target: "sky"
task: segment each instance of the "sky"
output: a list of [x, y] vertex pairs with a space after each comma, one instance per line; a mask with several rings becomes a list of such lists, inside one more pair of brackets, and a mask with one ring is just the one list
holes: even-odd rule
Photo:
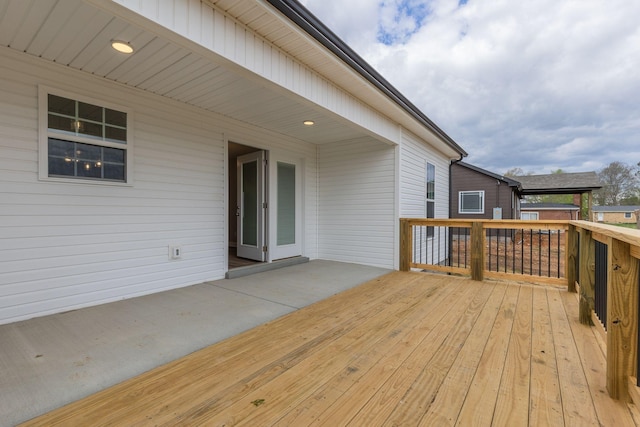
[[615, 160], [634, 166], [640, 159], [640, 0], [545, 0], [523, 1], [493, 0], [300, 0], [306, 7], [470, 154], [464, 161], [497, 173], [520, 167], [524, 173], [545, 174], [561, 169], [565, 172], [598, 171]]

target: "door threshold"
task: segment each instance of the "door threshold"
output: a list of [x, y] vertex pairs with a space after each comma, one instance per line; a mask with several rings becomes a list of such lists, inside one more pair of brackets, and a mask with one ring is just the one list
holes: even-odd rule
[[254, 265], [244, 266], [229, 270], [225, 275], [225, 279], [232, 279], [258, 273], [277, 269], [309, 262], [309, 257], [298, 256], [296, 257], [288, 258], [271, 262], [272, 263], [259, 263]]

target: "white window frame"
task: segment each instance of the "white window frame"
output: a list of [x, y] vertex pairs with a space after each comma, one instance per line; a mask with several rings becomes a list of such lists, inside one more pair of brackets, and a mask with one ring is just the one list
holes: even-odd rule
[[[39, 147], [38, 176], [40, 181], [47, 181], [91, 185], [133, 186], [134, 167], [133, 150], [133, 114], [130, 108], [71, 92], [40, 85], [38, 89], [39, 137], [38, 143]], [[127, 117], [126, 124], [127, 138], [126, 143], [112, 142], [93, 138], [53, 131], [48, 130], [48, 98], [50, 94], [126, 113]], [[114, 148], [124, 150], [125, 156], [125, 181], [113, 181], [100, 179], [54, 176], [49, 176], [49, 146], [48, 141], [50, 137], [66, 141], [82, 143], [96, 146]]]
[[627, 219], [631, 219], [632, 217], [632, 213], [630, 212], [625, 212], [624, 214], [624, 218]]
[[[436, 192], [437, 194], [436, 185], [436, 165], [427, 161], [425, 165], [425, 218], [435, 218], [436, 214]], [[433, 238], [434, 234], [434, 227], [427, 227], [427, 238]], [[430, 171], [432, 171], [433, 188], [432, 194], [429, 194]], [[432, 215], [433, 216], [429, 217], [429, 204], [432, 204], [433, 209]], [[431, 195], [433, 197], [428, 197]]]
[[[472, 191], [460, 191], [458, 201], [458, 214], [485, 214], [485, 190], [474, 190]], [[462, 200], [463, 202], [463, 196], [468, 195], [475, 195], [480, 195], [481, 201], [480, 206], [481, 204], [480, 210], [477, 211], [473, 210], [464, 210]]]
[[[527, 211], [522, 211], [520, 215], [521, 215], [521, 220], [538, 220], [539, 218], [539, 212]], [[528, 218], [524, 218], [524, 216], [528, 216]]]

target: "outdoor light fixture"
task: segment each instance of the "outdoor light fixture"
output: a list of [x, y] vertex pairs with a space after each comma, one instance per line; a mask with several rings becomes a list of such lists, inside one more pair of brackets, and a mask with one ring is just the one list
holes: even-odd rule
[[122, 53], [129, 54], [133, 53], [134, 50], [132, 46], [127, 42], [117, 40], [113, 40], [111, 43], [112, 48]]
[[302, 123], [306, 126], [312, 126], [316, 123], [312, 120], [306, 120]]

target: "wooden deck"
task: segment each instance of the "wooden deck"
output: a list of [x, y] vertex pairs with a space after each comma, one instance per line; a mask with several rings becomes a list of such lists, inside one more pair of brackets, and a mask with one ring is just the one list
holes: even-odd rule
[[605, 390], [605, 363], [602, 349], [592, 328], [579, 324], [576, 296], [558, 288], [495, 282], [479, 282], [442, 275], [394, 272], [197, 352], [26, 423], [32, 425], [162, 425], [333, 426], [419, 426], [475, 425], [480, 426], [635, 426], [636, 407], [609, 399]]

